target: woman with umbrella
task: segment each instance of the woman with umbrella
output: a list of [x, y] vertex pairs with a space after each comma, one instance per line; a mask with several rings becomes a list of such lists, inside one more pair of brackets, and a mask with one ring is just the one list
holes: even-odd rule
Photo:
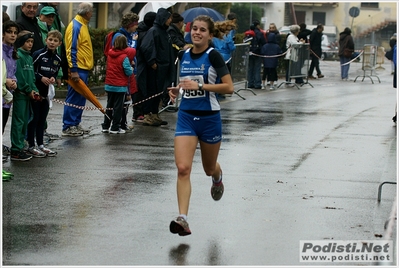
[[221, 166], [217, 161], [219, 150], [221, 145], [222, 131], [220, 108], [217, 98], [217, 94], [232, 94], [234, 89], [231, 76], [221, 55], [213, 48], [209, 46], [215, 32], [214, 21], [208, 16], [199, 16], [192, 21], [191, 33], [193, 48], [179, 52], [180, 66], [180, 83], [175, 87], [168, 88], [171, 99], [175, 100], [181, 87], [183, 91], [177, 120], [174, 144], [175, 150], [175, 160], [178, 171], [177, 190], [179, 216], [170, 223], [170, 231], [183, 236], [191, 234], [187, 220], [191, 189], [190, 175], [194, 156], [198, 142], [199, 143], [202, 157], [202, 164], [206, 175], [212, 177], [211, 196], [216, 201], [221, 199], [224, 191]]

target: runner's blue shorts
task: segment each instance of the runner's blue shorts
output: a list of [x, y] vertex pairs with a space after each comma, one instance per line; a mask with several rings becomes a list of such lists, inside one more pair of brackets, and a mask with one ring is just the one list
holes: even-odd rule
[[210, 115], [203, 115], [199, 116], [190, 114], [179, 109], [178, 118], [176, 126], [175, 136], [197, 136], [199, 140], [211, 144], [215, 144], [221, 141], [222, 137], [222, 126], [220, 112]]

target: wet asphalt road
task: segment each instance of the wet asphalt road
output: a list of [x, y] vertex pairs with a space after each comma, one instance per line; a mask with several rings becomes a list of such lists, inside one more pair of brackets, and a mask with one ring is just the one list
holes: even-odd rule
[[[159, 127], [146, 127], [136, 123], [131, 133], [117, 135], [101, 134], [102, 115], [97, 111], [85, 111], [82, 124], [93, 130], [88, 136], [63, 138], [52, 142], [47, 146], [59, 152], [57, 157], [20, 162], [3, 162], [3, 169], [15, 173], [15, 180], [2, 184], [3, 200], [3, 265], [58, 265], [101, 266], [124, 265], [132, 266], [153, 265], [317, 265], [299, 262], [299, 240], [372, 240], [384, 234], [383, 226], [390, 213], [396, 190], [396, 186], [384, 185], [381, 203], [377, 203], [377, 187], [383, 181], [391, 181], [396, 179], [396, 128], [391, 121], [397, 92], [393, 89], [389, 63], [384, 65], [387, 70], [377, 70], [382, 83], [372, 84], [370, 80], [344, 82], [339, 79], [339, 62], [322, 62], [321, 67], [326, 78], [310, 81], [315, 88], [305, 85], [300, 90], [283, 86], [276, 91], [256, 90], [257, 96], [248, 91], [240, 91], [246, 101], [235, 95], [222, 101], [223, 141], [219, 157], [224, 174], [225, 194], [219, 202], [213, 201], [210, 195], [211, 179], [203, 174], [199, 150], [195, 156], [192, 174], [192, 194], [188, 221], [193, 235], [182, 237], [171, 234], [168, 229], [169, 223], [177, 215], [176, 184], [176, 171], [173, 152], [173, 138], [177, 113], [161, 113], [170, 125]], [[55, 103], [49, 115], [49, 132], [60, 134], [63, 105]], [[349, 72], [352, 79], [361, 73], [361, 64], [353, 63]], [[2, 142], [9, 145], [10, 121]], [[106, 97], [98, 98], [105, 105]]]

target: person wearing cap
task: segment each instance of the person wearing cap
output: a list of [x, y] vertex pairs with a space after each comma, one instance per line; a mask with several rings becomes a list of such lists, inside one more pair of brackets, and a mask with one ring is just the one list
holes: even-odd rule
[[37, 96], [40, 97], [38, 90], [35, 84], [35, 75], [34, 71], [33, 60], [30, 54], [30, 50], [32, 49], [34, 40], [34, 34], [26, 30], [22, 30], [18, 35], [15, 44], [17, 50], [18, 56], [16, 72], [17, 84], [13, 97], [13, 103], [11, 127], [10, 133], [11, 143], [11, 160], [16, 161], [27, 161], [33, 157], [24, 152], [25, 138], [29, 120], [29, 112], [31, 108], [30, 103], [30, 99], [36, 99]]
[[[172, 16], [172, 21], [167, 30], [168, 33], [171, 39], [173, 48], [173, 56], [175, 60], [177, 59], [179, 51], [188, 49], [191, 46], [185, 42], [184, 37], [182, 30], [182, 29], [184, 25], [184, 18], [178, 13], [173, 13]], [[165, 92], [165, 93], [162, 98], [162, 104], [163, 108], [167, 106], [170, 100], [170, 98], [168, 92]], [[176, 77], [174, 77], [173, 82], [176, 86], [177, 84]], [[177, 64], [174, 66], [176, 71], [177, 73]]]
[[31, 50], [31, 54], [32, 54], [37, 50], [43, 47], [44, 47], [41, 37], [41, 34], [40, 29], [37, 22], [36, 13], [39, 3], [37, 2], [23, 2], [21, 6], [21, 15], [16, 21], [19, 27], [19, 31], [26, 30], [33, 33], [34, 35], [34, 39], [33, 46]]
[[[68, 77], [68, 64], [66, 56], [65, 42], [64, 38], [65, 34], [65, 26], [58, 11], [58, 8], [59, 2], [51, 2], [49, 3], [40, 3], [40, 4], [36, 12], [36, 16], [39, 17], [40, 15], [41, 10], [45, 7], [51, 7], [54, 9], [55, 13], [55, 17], [53, 22], [52, 27], [56, 29], [60, 32], [62, 33], [63, 37], [62, 43], [58, 51], [60, 55], [62, 60], [61, 67], [63, 75], [62, 79], [67, 81]], [[53, 135], [46, 132], [45, 135]]]
[[[46, 6], [41, 9], [40, 14], [37, 19], [39, 28], [40, 28], [43, 46], [46, 46], [46, 40], [49, 32], [53, 30], [57, 30], [54, 25], [55, 15], [56, 17], [56, 12], [54, 8], [50, 6]], [[57, 86], [61, 86], [61, 79], [63, 76], [63, 71], [60, 67], [57, 77]], [[61, 56], [61, 47], [60, 45], [57, 49], [57, 54]], [[62, 42], [64, 40], [60, 40], [62, 44]]]
[[55, 17], [53, 25], [55, 28], [63, 34], [64, 34], [65, 30], [65, 26], [62, 21], [60, 14], [58, 12], [58, 8], [59, 2], [52, 2], [48, 3], [40, 3], [36, 13], [36, 16], [39, 16], [41, 11], [44, 7], [50, 7], [54, 8], [55, 12]]
[[[83, 2], [78, 5], [77, 14], [67, 27], [65, 33], [65, 40], [66, 54], [70, 71], [70, 79], [77, 82], [81, 79], [87, 86], [88, 82], [89, 74], [94, 65], [94, 60], [93, 49], [88, 25], [93, 13], [93, 3]], [[63, 136], [80, 136], [84, 134], [87, 134], [91, 131], [82, 128], [81, 124], [83, 110], [70, 106], [64, 106], [62, 133]], [[86, 102], [86, 98], [73, 89], [69, 84], [67, 94], [65, 101], [66, 102], [75, 106], [85, 106]]]
[[167, 30], [168, 33], [172, 41], [172, 42], [174, 49], [174, 53], [175, 59], [177, 58], [179, 50], [185, 50], [190, 47], [185, 41], [182, 29], [184, 25], [184, 19], [181, 15], [177, 13], [173, 13], [172, 16], [172, 21], [170, 25]]

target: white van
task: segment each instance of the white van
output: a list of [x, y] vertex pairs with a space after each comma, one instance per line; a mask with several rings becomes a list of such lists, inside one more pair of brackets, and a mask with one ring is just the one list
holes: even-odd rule
[[6, 12], [9, 15], [10, 19], [14, 21], [21, 16], [22, 11], [21, 10], [22, 2], [2, 2], [2, 11]]

